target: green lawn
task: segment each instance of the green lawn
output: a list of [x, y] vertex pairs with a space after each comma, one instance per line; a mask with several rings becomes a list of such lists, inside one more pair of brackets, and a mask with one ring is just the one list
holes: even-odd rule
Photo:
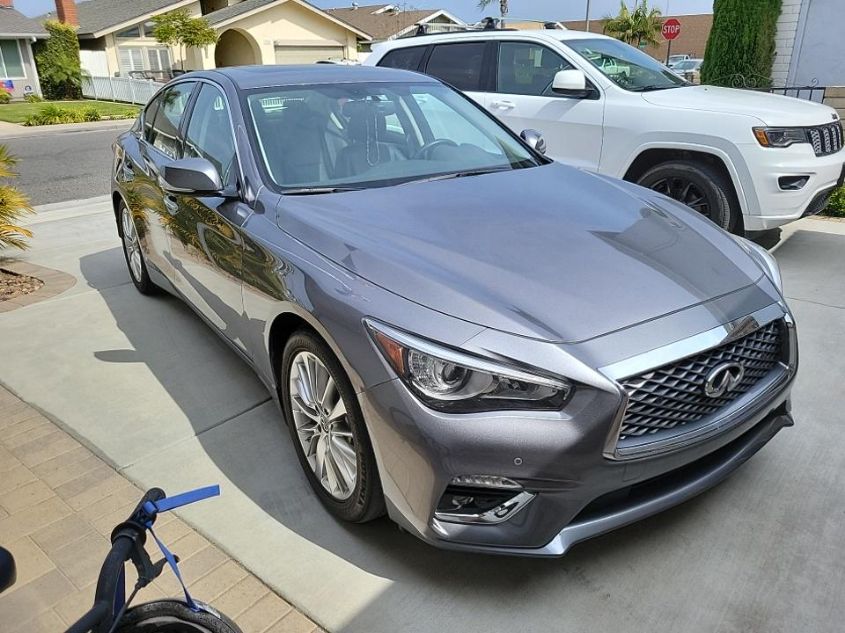
[[95, 106], [103, 118], [118, 115], [128, 115], [134, 117], [139, 110], [139, 106], [102, 101], [88, 100], [80, 100], [78, 101], [46, 101], [37, 103], [17, 102], [6, 104], [0, 104], [0, 121], [15, 123], [23, 123], [30, 115], [35, 114], [45, 105], [52, 104], [69, 109], [80, 110]]

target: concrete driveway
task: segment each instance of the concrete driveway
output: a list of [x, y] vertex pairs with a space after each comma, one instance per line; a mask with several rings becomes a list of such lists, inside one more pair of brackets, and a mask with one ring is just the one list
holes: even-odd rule
[[222, 483], [223, 498], [183, 513], [185, 518], [328, 630], [356, 632], [505, 631], [779, 632], [840, 630], [845, 616], [845, 399], [841, 385], [845, 369], [845, 224], [808, 219], [790, 227], [776, 252], [799, 327], [802, 365], [794, 391], [795, 428], [787, 429], [724, 484], [679, 508], [576, 547], [562, 560], [528, 560], [438, 552], [403, 533], [385, 519], [365, 526], [340, 525], [329, 517], [311, 494], [271, 400], [252, 374], [187, 307], [171, 297], [144, 298], [130, 284], [106, 201], [42, 214], [32, 251], [25, 256], [29, 261], [76, 275], [78, 284], [60, 296], [0, 316], [0, 381], [28, 401], [40, 407], [142, 486], [160, 485], [171, 492], [213, 482]]

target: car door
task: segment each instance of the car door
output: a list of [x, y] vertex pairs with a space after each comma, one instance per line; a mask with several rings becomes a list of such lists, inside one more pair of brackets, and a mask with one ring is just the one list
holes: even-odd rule
[[148, 263], [156, 268], [166, 277], [173, 281], [173, 268], [169, 250], [168, 226], [170, 217], [160, 179], [162, 167], [180, 156], [179, 129], [183, 113], [195, 84], [191, 82], [183, 82], [170, 87], [159, 93], [145, 109], [138, 147], [138, 155], [126, 154], [122, 177], [126, 183], [127, 201], [132, 210]]
[[227, 98], [219, 87], [210, 83], [202, 82], [190, 111], [183, 135], [183, 158], [203, 158], [211, 162], [220, 175], [225, 195], [200, 196], [189, 194], [176, 194], [171, 196], [172, 209], [170, 225], [170, 240], [177, 290], [209, 321], [243, 351], [247, 348], [241, 339], [243, 310], [242, 279], [243, 242], [241, 227], [251, 211], [237, 196], [239, 171], [234, 135]]
[[427, 58], [423, 60], [426, 74], [436, 77], [462, 91], [480, 105], [486, 108], [491, 80], [488, 70], [491, 66], [489, 59], [494, 43], [487, 41], [475, 39], [467, 42], [449, 42], [433, 45]]
[[547, 153], [550, 157], [597, 172], [601, 156], [605, 101], [594, 86], [590, 97], [580, 98], [558, 95], [551, 91], [552, 80], [558, 71], [575, 67], [556, 51], [540, 43], [525, 41], [505, 41], [499, 41], [495, 57], [495, 91], [488, 96], [487, 109], [518, 133], [527, 128], [536, 129], [542, 133], [547, 143]]

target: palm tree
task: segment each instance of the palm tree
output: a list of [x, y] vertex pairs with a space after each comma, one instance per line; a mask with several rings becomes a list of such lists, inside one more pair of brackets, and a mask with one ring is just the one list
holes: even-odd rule
[[[33, 212], [26, 195], [13, 186], [6, 184], [0, 184], [0, 248], [11, 247], [22, 249], [28, 248], [24, 238], [32, 237], [32, 232], [14, 223], [23, 215]], [[0, 145], [0, 179], [12, 178], [17, 176], [13, 169], [18, 160], [8, 152], [8, 148], [4, 145]]]
[[625, 1], [621, 0], [619, 13], [615, 16], [606, 16], [603, 29], [604, 33], [634, 46], [641, 47], [645, 45], [655, 45], [659, 43], [658, 37], [662, 29], [662, 12], [656, 8], [649, 8], [646, 0], [636, 4], [633, 13], [628, 7]]
[[[509, 7], [508, 4], [508, 0], [499, 0], [500, 16], [503, 18], [507, 16]], [[487, 8], [491, 4], [493, 4], [496, 0], [478, 0], [478, 8], [482, 10]]]

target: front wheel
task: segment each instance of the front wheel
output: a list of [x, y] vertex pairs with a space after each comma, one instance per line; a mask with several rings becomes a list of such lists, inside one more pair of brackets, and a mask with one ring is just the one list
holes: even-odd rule
[[658, 164], [648, 170], [638, 179], [637, 184], [652, 189], [684, 204], [703, 215], [725, 230], [736, 233], [742, 230], [741, 213], [735, 200], [732, 184], [722, 172], [707, 163], [690, 161], [677, 161]]
[[243, 633], [229, 618], [204, 604], [200, 604], [201, 610], [195, 612], [182, 602], [177, 600], [161, 600], [138, 605], [128, 610], [121, 619], [115, 633]]
[[282, 356], [280, 392], [284, 413], [297, 455], [311, 486], [325, 507], [340, 520], [361, 523], [374, 519], [384, 513], [384, 500], [371, 443], [354, 390], [341, 364], [325, 342], [309, 330], [300, 330], [292, 335], [286, 344]]

